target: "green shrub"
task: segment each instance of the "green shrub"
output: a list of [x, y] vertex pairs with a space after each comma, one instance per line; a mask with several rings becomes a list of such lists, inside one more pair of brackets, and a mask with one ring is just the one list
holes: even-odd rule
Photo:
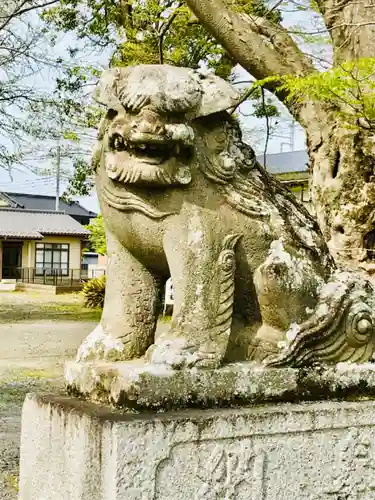
[[103, 308], [104, 303], [106, 280], [105, 276], [100, 277], [91, 279], [84, 285], [82, 291], [84, 298], [84, 303], [85, 307], [92, 308]]

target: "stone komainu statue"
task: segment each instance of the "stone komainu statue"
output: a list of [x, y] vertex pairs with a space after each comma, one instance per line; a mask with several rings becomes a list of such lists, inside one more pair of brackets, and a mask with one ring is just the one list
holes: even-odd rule
[[[97, 89], [96, 100], [107, 108], [100, 127], [98, 145], [94, 154], [94, 162], [97, 172], [97, 188], [108, 237], [109, 264], [105, 302], [101, 323], [79, 348], [78, 359], [128, 360], [146, 355], [153, 363], [167, 363], [177, 368], [192, 366], [214, 368], [225, 362], [250, 359], [263, 360], [271, 366], [299, 366], [314, 362], [369, 361], [374, 353], [374, 292], [370, 284], [354, 274], [337, 271], [315, 221], [287, 190], [257, 163], [253, 150], [242, 142], [238, 125], [227, 111], [239, 97], [228, 83], [211, 74], [205, 75], [190, 69], [153, 65], [114, 69], [104, 72]], [[174, 283], [175, 305], [170, 329], [155, 340], [158, 287], [170, 274]]]

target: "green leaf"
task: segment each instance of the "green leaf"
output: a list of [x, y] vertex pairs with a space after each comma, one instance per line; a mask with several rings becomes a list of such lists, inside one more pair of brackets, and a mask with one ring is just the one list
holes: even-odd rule
[[282, 79], [283, 83], [278, 89], [289, 92], [288, 100], [302, 103], [306, 98], [327, 103], [336, 107], [340, 119], [349, 127], [357, 127], [358, 118], [363, 118], [370, 128], [375, 128], [375, 58], [363, 58], [346, 62], [325, 72], [314, 72], [305, 77], [287, 76]]
[[107, 250], [106, 243], [106, 237], [103, 217], [100, 213], [96, 218], [91, 220], [89, 225], [85, 227], [90, 231], [89, 240], [93, 249], [98, 253], [105, 256]]
[[69, 140], [76, 142], [79, 142], [80, 140], [79, 136], [75, 132], [71, 131], [66, 131], [65, 133], [64, 131], [63, 137], [64, 139]]

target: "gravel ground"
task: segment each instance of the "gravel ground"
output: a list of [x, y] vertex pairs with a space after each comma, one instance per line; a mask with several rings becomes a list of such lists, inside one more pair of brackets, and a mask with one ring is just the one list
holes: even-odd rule
[[63, 391], [63, 365], [66, 359], [73, 358], [80, 343], [95, 326], [98, 313], [82, 309], [81, 297], [76, 295], [56, 297], [24, 293], [0, 293], [0, 500], [15, 500], [17, 496], [17, 486], [21, 411], [24, 398], [27, 393], [34, 391], [58, 392]]
[[[64, 391], [63, 367], [65, 360], [74, 358], [77, 348], [99, 321], [100, 311], [87, 310], [83, 307], [81, 295], [75, 294], [56, 296], [23, 292], [12, 293], [0, 292], [0, 500], [16, 500], [19, 465], [19, 448], [22, 405], [27, 392], [50, 392], [58, 393]], [[162, 320], [158, 325], [156, 336], [168, 327], [168, 322]]]

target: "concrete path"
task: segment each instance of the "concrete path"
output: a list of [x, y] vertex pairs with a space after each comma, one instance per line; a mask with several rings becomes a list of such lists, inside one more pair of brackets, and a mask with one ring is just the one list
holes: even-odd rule
[[63, 390], [63, 364], [66, 359], [73, 358], [80, 343], [94, 327], [96, 323], [79, 322], [41, 321], [37, 323], [29, 322], [23, 322], [11, 324], [0, 324], [0, 500], [14, 500], [18, 497], [16, 488], [18, 475], [19, 447], [21, 416], [22, 403], [27, 392], [36, 391], [49, 391], [58, 392]]
[[[65, 360], [74, 358], [78, 346], [96, 325], [98, 321], [86, 321], [96, 315], [86, 310], [82, 311], [82, 298], [76, 295], [55, 297], [22, 293], [0, 293], [0, 500], [17, 500], [17, 491], [21, 413], [24, 397], [28, 392], [41, 391], [58, 393], [64, 391], [63, 368]], [[168, 328], [168, 323], [162, 322], [158, 325], [157, 334]], [[42, 319], [56, 315], [55, 319]], [[69, 316], [71, 321], [63, 320]], [[81, 321], [72, 320], [81, 317]]]

